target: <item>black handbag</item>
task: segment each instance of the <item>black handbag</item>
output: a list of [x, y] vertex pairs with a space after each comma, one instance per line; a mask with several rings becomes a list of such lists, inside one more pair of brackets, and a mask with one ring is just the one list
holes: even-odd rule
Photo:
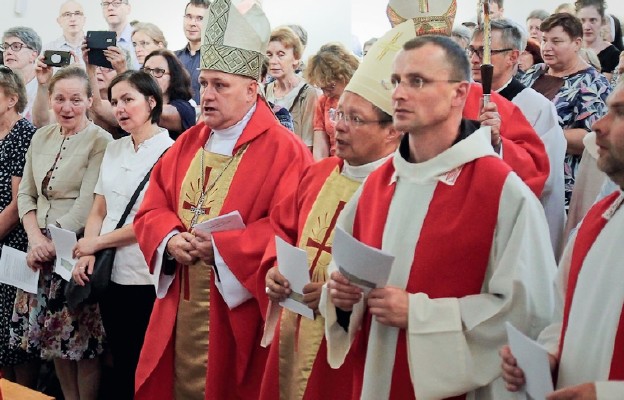
[[[68, 306], [72, 310], [76, 310], [82, 303], [93, 304], [97, 302], [101, 299], [108, 288], [112, 273], [116, 252], [116, 247], [99, 250], [95, 255], [95, 260], [92, 274], [88, 275], [89, 279], [84, 286], [80, 286], [72, 279], [67, 282], [65, 288], [65, 296]], [[122, 228], [126, 220], [144, 187], [149, 180], [152, 170], [155, 165], [168, 149], [167, 148], [160, 156], [156, 162], [147, 173], [134, 192], [119, 221], [114, 230]]]

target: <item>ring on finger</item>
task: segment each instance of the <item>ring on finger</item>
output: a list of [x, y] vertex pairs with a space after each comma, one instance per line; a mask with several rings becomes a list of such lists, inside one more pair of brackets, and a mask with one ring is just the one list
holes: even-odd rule
[[266, 294], [269, 294], [271, 290], [270, 289], [268, 286], [266, 286], [265, 291]]

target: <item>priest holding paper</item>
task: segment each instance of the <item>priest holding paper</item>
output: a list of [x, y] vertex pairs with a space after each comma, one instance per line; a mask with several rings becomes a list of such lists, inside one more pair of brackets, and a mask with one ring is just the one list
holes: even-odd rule
[[361, 289], [338, 272], [339, 266], [332, 262], [329, 267], [330, 280], [323, 288], [319, 309], [325, 317], [328, 357], [331, 367], [340, 367], [347, 356], [353, 357], [354, 379], [353, 399], [433, 399], [456, 398], [500, 399], [513, 398], [506, 391], [500, 375], [497, 351], [506, 341], [504, 321], [509, 321], [533, 338], [550, 321], [553, 305], [551, 283], [556, 269], [544, 213], [537, 198], [492, 148], [490, 127], [461, 117], [469, 91], [470, 67], [464, 51], [447, 37], [424, 36], [403, 42], [385, 83], [392, 93], [394, 128], [406, 133], [392, 159], [372, 173], [346, 206], [337, 224], [364, 244], [380, 249], [395, 257], [386, 286], [374, 289], [365, 298]]
[[[556, 282], [557, 304], [554, 323], [540, 334], [539, 341], [549, 352], [553, 369], [557, 368], [557, 390], [548, 396], [549, 400], [579, 399], [586, 400], [618, 400], [624, 397], [624, 276], [623, 254], [621, 241], [624, 224], [624, 192], [624, 85], [620, 83], [607, 99], [608, 113], [592, 125], [599, 150], [598, 166], [620, 189], [596, 204], [589, 210], [576, 233], [570, 240], [562, 257]], [[525, 384], [525, 377], [507, 346], [500, 352], [503, 359], [503, 375], [510, 390], [517, 391]]]
[[[196, 399], [257, 398], [268, 351], [260, 346], [262, 331], [262, 318], [256, 297], [265, 296], [264, 285], [257, 294], [256, 274], [268, 243], [273, 236], [268, 217], [271, 209], [295, 187], [303, 170], [311, 161], [311, 154], [298, 138], [281, 126], [263, 99], [258, 96], [258, 81], [271, 29], [265, 15], [256, 4], [243, 14], [228, 0], [215, 0], [209, 8], [201, 52], [200, 76], [202, 122], [182, 135], [154, 168], [145, 198], [134, 222], [138, 242], [153, 273], [158, 295], [148, 328], [136, 375], [136, 399]], [[194, 229], [197, 224], [237, 211], [240, 215], [240, 225], [224, 231]], [[163, 259], [175, 260], [173, 271], [161, 267]], [[222, 220], [213, 226], [224, 226]]]
[[[261, 399], [311, 399], [348, 398], [351, 393], [351, 364], [347, 361], [340, 370], [332, 370], [328, 364], [324, 331], [324, 318], [317, 313], [321, 289], [327, 278], [327, 267], [330, 261], [336, 221], [347, 202], [370, 173], [389, 159], [397, 147], [402, 135], [392, 127], [392, 94], [382, 87], [383, 72], [390, 66], [391, 58], [378, 59], [367, 57], [355, 73], [340, 99], [334, 118], [336, 126], [336, 157], [330, 157], [308, 168], [298, 185], [297, 191], [281, 201], [271, 214], [271, 222], [277, 234], [287, 242], [304, 250], [307, 254], [306, 272], [312, 281], [303, 288], [303, 293], [293, 293], [290, 283], [275, 267], [275, 244], [269, 246], [263, 264], [269, 271], [264, 270], [260, 276], [271, 302], [266, 322], [264, 344], [268, 345], [272, 341], [269, 358], [263, 379]], [[302, 301], [317, 314], [314, 319], [305, 318], [289, 310], [280, 308], [278, 304], [290, 295], [291, 299], [302, 295]]]

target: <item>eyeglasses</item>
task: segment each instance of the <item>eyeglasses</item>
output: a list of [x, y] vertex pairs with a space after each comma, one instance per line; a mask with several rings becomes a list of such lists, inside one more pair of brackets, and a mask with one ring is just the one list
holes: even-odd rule
[[[418, 76], [409, 76], [405, 81], [405, 83], [409, 88], [414, 89], [421, 89], [424, 85], [434, 83], [458, 83], [462, 81], [458, 80], [438, 80], [428, 79]], [[387, 90], [394, 90], [398, 88], [403, 81], [397, 77], [393, 77], [388, 80], [382, 80], [381, 83], [382, 87]]]
[[380, 123], [391, 123], [393, 120], [364, 120], [358, 116], [347, 114], [341, 111], [338, 111], [330, 115], [330, 119], [334, 124], [338, 124], [341, 120], [347, 125], [359, 127], [367, 124]]
[[14, 42], [12, 43], [3, 43], [0, 47], [0, 51], [5, 51], [9, 49], [9, 48], [14, 52], [18, 52], [22, 50], [25, 47], [29, 49], [33, 49], [27, 45], [23, 43], [18, 42]]
[[336, 85], [336, 83], [335, 82], [326, 86], [320, 87], [319, 88], [323, 91], [331, 91], [335, 89]]
[[148, 47], [146, 46], [150, 46], [156, 44], [153, 42], [144, 41], [141, 41], [137, 42], [132, 42], [132, 43], [135, 48], [139, 47], [144, 49]]
[[72, 17], [72, 16], [77, 17], [83, 16], [84, 15], [83, 12], [79, 11], [74, 11], [76, 12], [66, 12], [62, 14], [61, 13], [61, 17], [68, 19]]
[[123, 4], [127, 4], [127, 1], [117, 0], [113, 0], [115, 1], [105, 1], [101, 2], [101, 6], [104, 8], [107, 8], [112, 5], [114, 8], [118, 8], [119, 7]]
[[186, 14], [183, 16], [186, 21], [195, 21], [196, 23], [200, 23], [203, 21], [204, 17], [200, 15], [201, 16], [194, 16], [190, 14]]
[[[466, 54], [470, 57], [474, 55], [476, 55], [479, 59], [483, 59], [484, 53], [484, 49], [483, 47], [475, 48], [473, 46], [469, 46], [466, 50]], [[510, 51], [514, 50], [511, 48], [505, 48], [503, 49], [492, 49], [491, 52], [492, 55]]]
[[154, 68], [142, 67], [141, 70], [151, 75], [155, 78], [160, 78], [164, 75], [169, 73], [164, 69], [158, 68]]
[[67, 99], [62, 97], [58, 97], [53, 99], [54, 103], [58, 105], [64, 105], [66, 101], [69, 101], [72, 106], [77, 106], [75, 107], [82, 106], [85, 102], [85, 100], [81, 98], [75, 98]]

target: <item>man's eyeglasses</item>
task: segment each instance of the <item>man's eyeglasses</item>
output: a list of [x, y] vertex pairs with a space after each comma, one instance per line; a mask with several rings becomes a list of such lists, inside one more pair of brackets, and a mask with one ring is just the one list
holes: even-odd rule
[[338, 111], [330, 115], [330, 119], [334, 124], [338, 124], [340, 121], [344, 121], [346, 125], [354, 126], [359, 127], [367, 124], [380, 123], [380, 124], [385, 123], [391, 123], [393, 120], [365, 120], [359, 117], [360, 116], [346, 114], [342, 111]]
[[155, 78], [160, 78], [164, 76], [162, 75], [168, 74], [165, 69], [157, 68], [142, 67], [141, 70], [151, 75]]
[[72, 16], [77, 17], [83, 16], [84, 15], [83, 12], [79, 11], [74, 11], [76, 12], [66, 12], [61, 14], [61, 17], [67, 19], [71, 18]]
[[200, 15], [198, 16], [194, 16], [190, 14], [185, 14], [184, 17], [185, 20], [190, 22], [191, 21], [195, 21], [196, 23], [200, 23], [203, 21], [204, 17]]
[[5, 51], [9, 49], [9, 48], [14, 52], [18, 52], [22, 50], [25, 47], [29, 49], [33, 49], [32, 48], [23, 43], [18, 42], [15, 42], [11, 43], [3, 43], [0, 47], [0, 51]]
[[144, 49], [148, 46], [155, 44], [154, 42], [142, 41], [138, 41], [140, 42], [132, 42], [132, 43], [135, 48], [139, 47]]
[[113, 0], [115, 1], [105, 1], [101, 2], [101, 6], [104, 8], [107, 8], [112, 5], [114, 8], [118, 8], [119, 7], [123, 4], [127, 4], [127, 1], [117, 0]]
[[424, 85], [434, 83], [458, 83], [462, 81], [456, 80], [436, 80], [428, 79], [418, 76], [410, 76], [403, 81], [397, 77], [393, 77], [388, 80], [382, 80], [381, 83], [382, 87], [387, 90], [394, 90], [400, 86], [404, 82], [409, 88], [414, 89], [421, 89]]
[[[466, 49], [466, 53], [470, 58], [474, 55], [476, 55], [479, 59], [483, 59], [484, 53], [484, 48], [482, 47], [476, 48], [472, 46], [470, 46]], [[511, 48], [505, 48], [503, 49], [492, 49], [491, 52], [492, 55], [510, 51], [514, 50]]]

